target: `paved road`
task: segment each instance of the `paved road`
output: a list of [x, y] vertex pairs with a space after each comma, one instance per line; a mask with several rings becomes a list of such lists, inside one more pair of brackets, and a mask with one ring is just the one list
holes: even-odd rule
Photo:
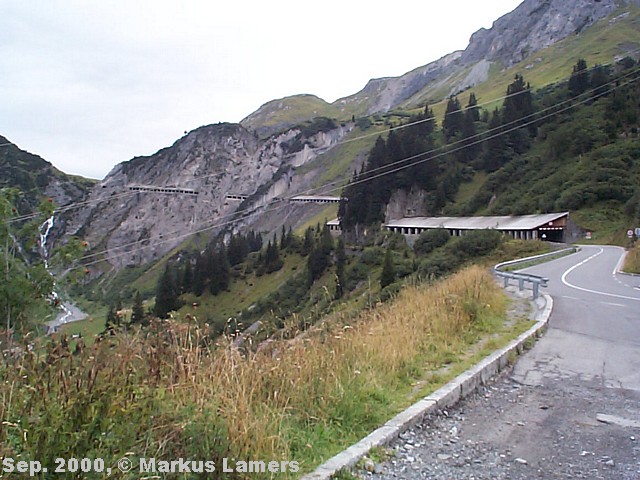
[[554, 308], [547, 332], [530, 351], [519, 360], [513, 370], [492, 385], [445, 414], [433, 417], [407, 432], [393, 446], [396, 455], [387, 462], [376, 466], [377, 474], [362, 474], [368, 478], [491, 479], [565, 479], [569, 478], [625, 480], [640, 479], [640, 289], [640, 278], [616, 274], [623, 251], [615, 247], [584, 246], [581, 252], [544, 264], [529, 268], [527, 272], [543, 275], [551, 279], [546, 292], [554, 296]]
[[531, 352], [520, 360], [515, 368], [514, 379], [529, 385], [541, 383], [542, 377], [567, 378], [578, 376], [583, 380], [597, 380], [604, 386], [640, 391], [640, 288], [640, 278], [616, 273], [623, 253], [622, 248], [606, 246], [584, 246], [580, 252], [556, 261], [530, 268], [524, 271], [551, 278], [547, 291], [554, 299], [554, 309], [550, 321], [550, 328], [545, 337]]

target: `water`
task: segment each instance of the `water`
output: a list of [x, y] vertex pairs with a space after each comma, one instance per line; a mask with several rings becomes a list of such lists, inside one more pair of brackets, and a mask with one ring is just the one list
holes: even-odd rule
[[79, 320], [84, 318], [82, 312], [78, 311], [77, 318], [70, 318], [74, 316], [74, 309], [73, 305], [61, 302], [58, 294], [55, 289], [56, 285], [55, 278], [49, 267], [48, 261], [49, 257], [49, 252], [47, 243], [49, 234], [54, 225], [54, 217], [53, 215], [41, 225], [39, 230], [40, 234], [40, 252], [44, 262], [45, 268], [50, 275], [54, 278], [53, 289], [49, 296], [52, 303], [62, 310], [53, 321], [47, 322], [48, 330], [48, 334], [54, 333], [59, 326], [73, 320]]

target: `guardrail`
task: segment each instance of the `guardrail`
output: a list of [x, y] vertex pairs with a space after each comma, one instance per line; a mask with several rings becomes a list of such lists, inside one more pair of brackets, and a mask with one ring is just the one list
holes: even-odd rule
[[539, 295], [539, 287], [547, 287], [549, 279], [541, 276], [531, 274], [514, 272], [507, 272], [500, 270], [509, 266], [545, 259], [544, 258], [556, 256], [565, 252], [572, 253], [576, 251], [576, 247], [570, 247], [561, 250], [524, 258], [498, 263], [492, 268], [495, 275], [504, 279], [504, 287], [506, 288], [509, 284], [510, 280], [518, 280], [519, 290], [523, 290], [526, 283], [530, 283], [533, 291], [533, 299], [537, 299]]

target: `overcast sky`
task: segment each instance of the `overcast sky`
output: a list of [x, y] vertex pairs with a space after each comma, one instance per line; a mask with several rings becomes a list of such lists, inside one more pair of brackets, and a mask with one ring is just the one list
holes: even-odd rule
[[102, 179], [114, 165], [138, 155], [148, 155], [170, 145], [188, 130], [219, 121], [238, 122], [270, 100], [301, 93], [314, 94], [330, 102], [360, 91], [369, 79], [403, 74], [455, 50], [466, 48], [470, 35], [481, 27], [490, 28], [494, 20], [514, 9], [522, 0], [387, 1], [331, 0], [304, 2], [297, 0], [247, 1], [125, 0], [0, 0], [0, 99], [0, 133], [25, 150], [38, 154], [64, 172]]

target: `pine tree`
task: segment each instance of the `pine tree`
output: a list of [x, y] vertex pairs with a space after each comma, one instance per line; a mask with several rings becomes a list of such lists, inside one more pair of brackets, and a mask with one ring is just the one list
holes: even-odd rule
[[444, 133], [446, 141], [449, 142], [454, 137], [460, 133], [462, 129], [463, 120], [463, 116], [460, 103], [457, 97], [453, 96], [449, 98], [446, 109], [444, 118], [442, 124], [442, 129]]
[[468, 104], [465, 111], [466, 114], [471, 116], [472, 121], [476, 122], [480, 120], [480, 113], [475, 93], [471, 92], [469, 98]]
[[496, 171], [510, 160], [513, 152], [507, 144], [506, 139], [501, 130], [502, 123], [499, 112], [496, 108], [492, 114], [488, 124], [489, 128], [489, 136], [484, 143], [484, 150], [482, 154], [482, 164], [484, 169], [489, 172]]
[[214, 251], [211, 257], [211, 279], [209, 285], [209, 289], [212, 294], [216, 295], [221, 292], [227, 290], [230, 282], [230, 266], [225, 245], [220, 245], [217, 250]]
[[301, 252], [302, 255], [305, 256], [309, 254], [313, 248], [314, 243], [313, 236], [313, 230], [309, 226], [305, 231]]
[[183, 272], [182, 279], [180, 286], [180, 292], [185, 293], [191, 291], [194, 278], [193, 268], [192, 266], [191, 259], [187, 258]]
[[[535, 136], [537, 129], [533, 120], [534, 107], [529, 84], [525, 84], [524, 79], [521, 74], [516, 74], [514, 81], [507, 87], [507, 96], [504, 101], [502, 117], [505, 128], [511, 130], [507, 135], [507, 142], [516, 153], [523, 153], [529, 148], [530, 142], [530, 137]], [[526, 129], [522, 129], [512, 130], [519, 125], [526, 126]]]
[[139, 291], [136, 291], [134, 298], [134, 302], [132, 307], [131, 322], [133, 324], [140, 324], [144, 323], [144, 317], [145, 319], [142, 297]]
[[178, 310], [179, 305], [178, 293], [174, 276], [174, 273], [169, 265], [167, 265], [163, 273], [159, 279], [156, 291], [156, 301], [154, 309], [154, 314], [161, 318], [165, 318], [170, 311]]
[[336, 283], [335, 298], [340, 299], [344, 295], [345, 277], [345, 271], [346, 255], [344, 242], [342, 238], [340, 238], [337, 243], [336, 252]]
[[587, 62], [583, 59], [579, 59], [574, 67], [568, 83], [568, 86], [570, 94], [575, 97], [585, 92], [589, 87], [590, 80], [589, 79], [589, 73], [587, 69]]
[[389, 285], [393, 283], [395, 279], [395, 268], [393, 262], [391, 249], [389, 247], [386, 251], [384, 260], [383, 267], [380, 278], [380, 285], [382, 289]]

